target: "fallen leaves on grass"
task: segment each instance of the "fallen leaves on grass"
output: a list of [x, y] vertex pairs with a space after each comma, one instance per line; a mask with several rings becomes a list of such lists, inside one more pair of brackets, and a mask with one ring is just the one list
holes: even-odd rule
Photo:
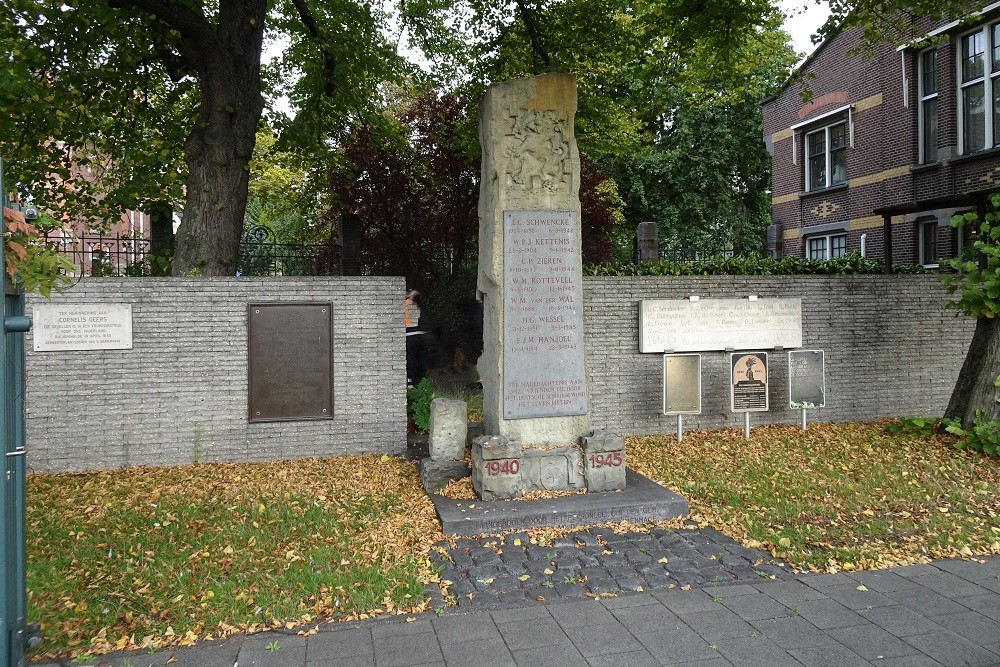
[[156, 648], [272, 628], [293, 628], [325, 617], [344, 620], [425, 610], [424, 585], [439, 579], [426, 557], [430, 545], [443, 538], [430, 500], [422, 490], [414, 466], [395, 457], [349, 456], [251, 464], [205, 464], [163, 468], [140, 468], [79, 474], [32, 475], [27, 483], [28, 579], [29, 611], [32, 621], [40, 622], [45, 642], [33, 658], [99, 654], [114, 650]]
[[1000, 553], [1000, 461], [977, 453], [953, 449], [950, 437], [884, 433], [884, 423], [812, 423], [805, 433], [795, 426], [779, 425], [755, 427], [748, 442], [740, 429], [686, 432], [682, 445], [669, 436], [636, 437], [627, 439], [629, 466], [689, 498], [693, 518], [718, 528], [749, 546], [763, 548], [795, 567], [819, 571], [853, 570], [925, 562], [935, 558]]

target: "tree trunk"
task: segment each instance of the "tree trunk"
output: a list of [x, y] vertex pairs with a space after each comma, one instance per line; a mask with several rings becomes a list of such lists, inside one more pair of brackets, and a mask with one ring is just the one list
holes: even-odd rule
[[266, 9], [266, 0], [224, 1], [220, 2], [218, 28], [184, 33], [182, 55], [196, 68], [201, 95], [199, 115], [185, 146], [185, 158], [189, 172], [186, 184], [186, 200], [181, 224], [178, 229], [172, 269], [173, 275], [233, 276], [237, 268], [240, 238], [248, 195], [249, 165], [255, 143], [255, 134], [263, 107], [260, 73], [261, 50]]
[[982, 410], [985, 420], [996, 420], [1000, 414], [1000, 390], [994, 385], [994, 381], [1000, 373], [1000, 319], [982, 317], [977, 320], [975, 332], [950, 400], [945, 417], [961, 419], [964, 428], [970, 427], [978, 409]]

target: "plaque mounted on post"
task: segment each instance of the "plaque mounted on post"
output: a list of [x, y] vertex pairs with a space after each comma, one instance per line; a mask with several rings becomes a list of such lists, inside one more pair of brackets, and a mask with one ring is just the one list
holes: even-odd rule
[[663, 360], [663, 415], [701, 414], [701, 354], [665, 354]]
[[332, 305], [328, 303], [271, 303], [248, 305], [249, 422], [328, 419], [333, 417], [333, 361], [332, 338], [333, 324]]
[[789, 402], [790, 409], [811, 409], [825, 407], [825, 355], [823, 350], [796, 350], [788, 352]]
[[731, 371], [731, 411], [736, 412], [748, 412], [765, 411], [769, 410], [768, 395], [768, 361], [766, 352], [730, 353]]

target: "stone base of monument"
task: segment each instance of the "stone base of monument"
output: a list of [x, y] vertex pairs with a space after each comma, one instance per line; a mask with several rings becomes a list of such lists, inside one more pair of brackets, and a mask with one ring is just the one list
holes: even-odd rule
[[615, 492], [577, 494], [541, 500], [456, 500], [434, 494], [430, 496], [434, 504], [446, 535], [494, 534], [540, 527], [582, 526], [624, 521], [639, 524], [687, 516], [689, 511], [685, 499], [631, 470], [626, 470], [625, 475], [627, 483], [625, 489]]
[[473, 487], [478, 497], [484, 500], [493, 500], [517, 498], [526, 492], [541, 491], [575, 491], [586, 489], [590, 492], [620, 491], [626, 487], [626, 457], [624, 440], [621, 435], [602, 431], [596, 431], [582, 438], [579, 446], [522, 445], [518, 440], [497, 436], [481, 436], [472, 441]]
[[436, 493], [453, 481], [460, 480], [471, 475], [471, 470], [464, 460], [454, 460], [436, 461], [430, 458], [425, 458], [420, 461], [420, 470], [422, 485], [427, 493]]

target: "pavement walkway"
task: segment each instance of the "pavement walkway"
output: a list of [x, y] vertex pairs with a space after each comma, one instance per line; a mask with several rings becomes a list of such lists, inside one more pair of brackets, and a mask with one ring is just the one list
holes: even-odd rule
[[161, 652], [110, 655], [93, 664], [122, 667], [178, 665], [182, 667], [405, 667], [423, 665], [475, 666], [512, 665], [548, 666], [681, 665], [688, 667], [756, 666], [773, 667], [792, 665], [850, 667], [863, 665], [921, 667], [935, 665], [1000, 666], [1000, 556], [982, 562], [949, 560], [888, 570], [697, 583], [602, 598], [554, 597], [542, 601], [525, 599], [486, 608], [463, 606], [412, 616], [322, 626], [318, 633], [304, 638], [292, 632], [268, 632]]

